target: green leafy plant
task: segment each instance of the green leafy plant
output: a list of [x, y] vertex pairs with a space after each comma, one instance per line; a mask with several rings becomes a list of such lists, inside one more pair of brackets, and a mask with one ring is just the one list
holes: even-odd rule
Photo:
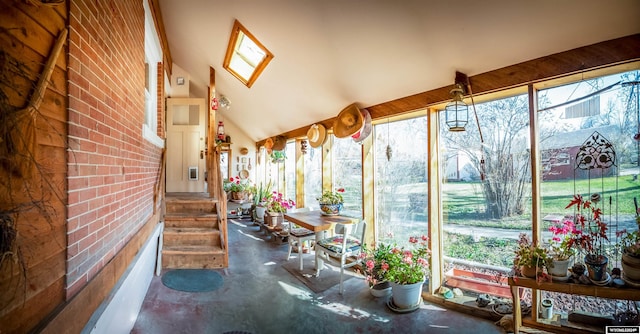
[[637, 225], [638, 229], [630, 232], [625, 229], [616, 233], [616, 235], [619, 239], [618, 245], [620, 246], [622, 251], [627, 254], [637, 257], [640, 257], [640, 209], [636, 209], [636, 214], [635, 218]]
[[524, 266], [535, 267], [537, 272], [542, 272], [551, 265], [552, 258], [547, 249], [542, 247], [537, 244], [532, 243], [528, 235], [524, 233], [520, 233], [515, 252], [515, 256], [513, 260], [514, 269], [516, 273], [521, 274], [520, 267]]
[[321, 196], [316, 198], [318, 200], [319, 204], [342, 204], [344, 201], [342, 194], [343, 193], [345, 192], [344, 188], [338, 188], [335, 192], [331, 191], [327, 191], [323, 192]]
[[266, 203], [267, 201], [271, 196], [272, 181], [270, 179], [269, 182], [265, 185], [261, 182], [260, 185], [253, 188], [253, 200], [255, 205], [257, 206], [261, 204], [262, 203]]
[[385, 273], [389, 268], [389, 264], [392, 253], [392, 245], [380, 243], [376, 248], [368, 248], [366, 244], [363, 247], [363, 251], [360, 255], [360, 257], [363, 261], [364, 265], [362, 272], [365, 277], [365, 280], [368, 284], [369, 288], [373, 288], [377, 284], [386, 282]]
[[377, 248], [364, 253], [364, 258], [369, 258], [365, 263], [365, 271], [370, 277], [368, 281], [370, 285], [375, 281], [387, 281], [399, 284], [412, 284], [424, 281], [430, 270], [430, 258], [431, 252], [428, 246], [428, 239], [425, 235], [420, 237], [409, 237], [409, 247], [401, 247], [388, 245], [383, 243], [379, 244]]
[[224, 180], [223, 186], [224, 192], [235, 192], [252, 191], [253, 185], [249, 179], [243, 179], [237, 176]]
[[267, 211], [270, 212], [283, 213], [290, 209], [295, 208], [295, 203], [293, 200], [284, 198], [282, 193], [274, 191], [267, 201]]

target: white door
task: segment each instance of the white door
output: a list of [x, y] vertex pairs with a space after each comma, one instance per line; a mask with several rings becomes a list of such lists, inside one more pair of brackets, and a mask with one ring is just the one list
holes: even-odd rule
[[205, 140], [206, 131], [205, 112], [205, 99], [169, 98], [167, 102], [167, 135], [166, 192], [205, 192], [205, 166], [206, 158], [204, 152], [206, 147]]

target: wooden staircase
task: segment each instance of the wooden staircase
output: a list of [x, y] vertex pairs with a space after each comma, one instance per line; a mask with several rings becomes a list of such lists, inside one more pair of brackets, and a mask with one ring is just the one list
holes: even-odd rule
[[228, 268], [228, 256], [226, 238], [226, 212], [222, 211], [217, 199], [211, 198], [205, 193], [166, 193], [166, 212], [164, 216], [165, 228], [163, 234], [162, 267], [168, 269], [201, 268]]

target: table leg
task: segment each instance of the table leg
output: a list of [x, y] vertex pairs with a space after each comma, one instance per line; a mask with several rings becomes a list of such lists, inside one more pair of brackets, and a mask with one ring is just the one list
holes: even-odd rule
[[521, 313], [521, 308], [519, 292], [519, 287], [515, 285], [511, 285], [511, 290], [513, 307], [513, 326], [514, 334], [518, 334], [520, 328], [522, 324]]
[[[315, 254], [315, 262], [316, 276], [319, 275], [320, 270], [323, 266], [323, 261], [321, 257], [320, 258], [319, 253], [316, 249]], [[315, 233], [315, 238], [316, 246], [323, 237], [324, 235], [324, 231], [320, 231]]]

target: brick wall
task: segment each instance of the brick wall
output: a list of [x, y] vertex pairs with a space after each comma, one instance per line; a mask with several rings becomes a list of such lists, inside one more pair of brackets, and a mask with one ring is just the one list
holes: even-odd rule
[[105, 1], [71, 0], [69, 10], [69, 53], [68, 57], [69, 111], [68, 193], [69, 197], [68, 210], [67, 298], [72, 297], [102, 269], [153, 214], [153, 195], [159, 172], [160, 149], [143, 138], [145, 69], [144, 64], [144, 10], [142, 0]]

